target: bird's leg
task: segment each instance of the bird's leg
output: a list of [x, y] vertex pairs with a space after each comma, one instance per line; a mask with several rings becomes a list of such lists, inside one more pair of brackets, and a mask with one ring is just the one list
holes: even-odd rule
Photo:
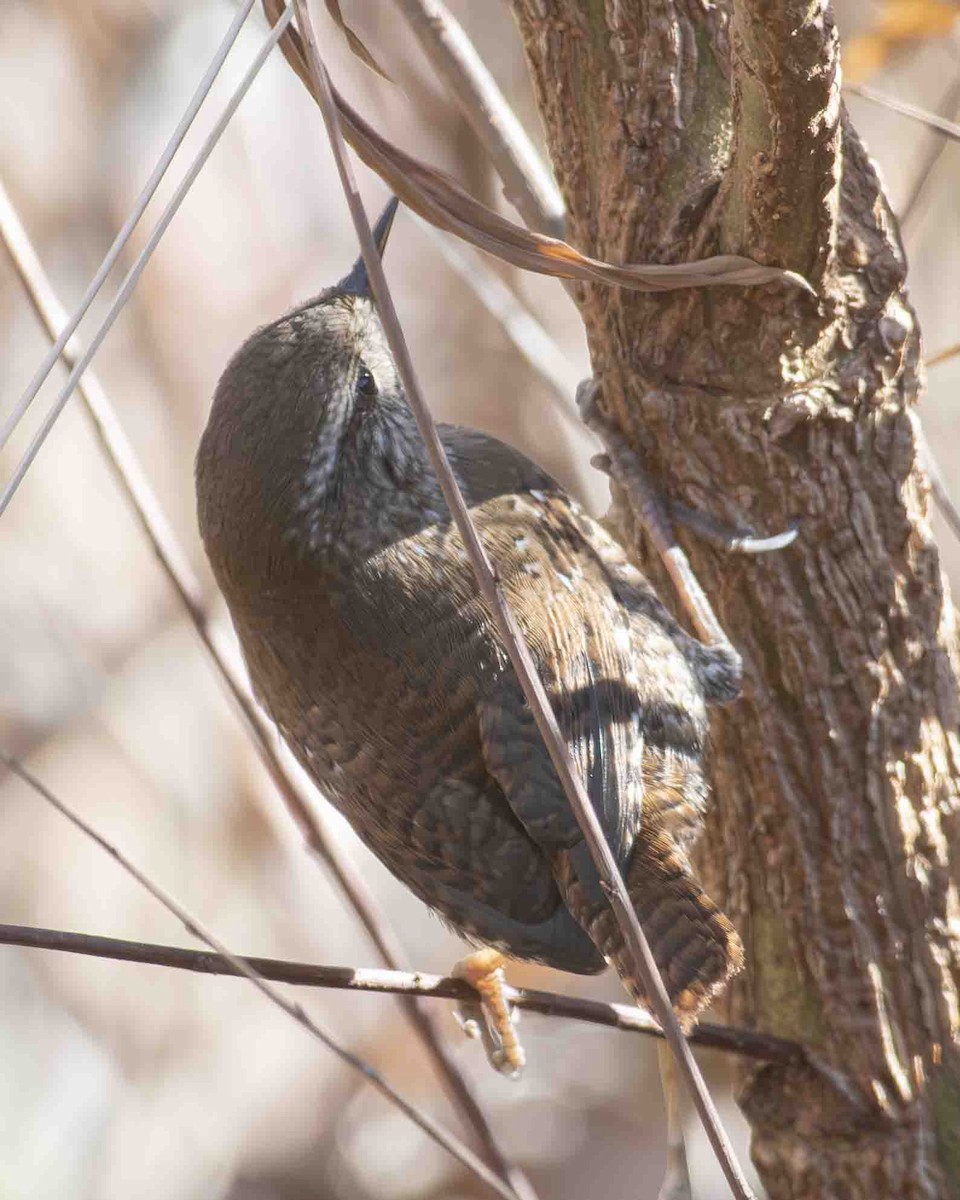
[[458, 962], [453, 968], [452, 975], [469, 983], [478, 992], [478, 1000], [461, 1003], [456, 1016], [467, 1036], [474, 1037], [480, 1036], [489, 1061], [501, 1073], [513, 1078], [518, 1078], [525, 1065], [525, 1054], [517, 1036], [514, 1024], [515, 1015], [507, 1002], [503, 991], [504, 977], [504, 955], [491, 948], [484, 948], [473, 953]]
[[603, 441], [608, 458], [611, 477], [624, 488], [637, 515], [643, 523], [673, 581], [682, 602], [698, 634], [707, 645], [730, 644], [682, 548], [677, 544], [672, 525], [663, 501], [650, 482], [636, 454], [621, 432], [599, 413], [596, 401], [601, 387], [596, 379], [587, 379], [580, 384], [577, 391], [577, 402], [585, 422]]
[[663, 1181], [656, 1200], [692, 1200], [692, 1195], [678, 1088], [676, 1066], [672, 1053], [666, 1043], [661, 1041], [657, 1046], [659, 1067], [667, 1119], [667, 1163]]
[[657, 550], [700, 637], [709, 644], [728, 644], [728, 640], [681, 547], [677, 544], [671, 519], [686, 525], [711, 541], [728, 549], [748, 553], [757, 553], [781, 548], [791, 543], [796, 535], [795, 528], [773, 538], [757, 539], [752, 530], [742, 527], [731, 529], [707, 515], [677, 503], [667, 504], [652, 485], [637, 455], [625, 438], [599, 411], [596, 402], [600, 387], [596, 378], [582, 381], [577, 390], [577, 403], [584, 421], [603, 441], [606, 453], [592, 460], [623, 487], [637, 515], [643, 523]]

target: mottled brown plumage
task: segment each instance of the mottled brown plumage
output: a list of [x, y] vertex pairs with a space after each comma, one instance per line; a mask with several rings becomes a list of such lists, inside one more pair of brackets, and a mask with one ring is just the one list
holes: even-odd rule
[[[205, 546], [232, 615], [257, 695], [303, 766], [386, 866], [430, 907], [470, 939], [567, 971], [593, 973], [608, 959], [625, 975], [621, 939], [590, 858], [454, 529], [407, 404], [360, 270], [345, 282], [252, 336], [232, 360], [220, 381], [196, 462], [199, 518]], [[706, 795], [702, 764], [708, 703], [733, 697], [737, 670], [726, 650], [701, 647], [678, 626], [616, 543], [546, 474], [515, 450], [481, 433], [442, 426], [446, 451], [550, 695], [557, 717], [609, 837], [673, 1001], [681, 1013], [694, 1014], [741, 963], [740, 940], [691, 873], [686, 854], [700, 826]]]

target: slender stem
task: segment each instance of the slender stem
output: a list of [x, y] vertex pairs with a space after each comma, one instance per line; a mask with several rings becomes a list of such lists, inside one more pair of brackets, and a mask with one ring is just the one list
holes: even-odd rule
[[887, 108], [903, 116], [923, 124], [951, 140], [960, 142], [960, 124], [923, 108], [887, 95], [866, 85], [858, 84], [844, 84], [843, 91]]
[[949, 492], [938, 463], [934, 456], [922, 427], [918, 427], [918, 442], [921, 460], [928, 476], [935, 502], [954, 536], [960, 540], [960, 511]]
[[291, 19], [293, 9], [288, 6], [266, 39], [225, 108], [154, 227], [142, 251], [125, 277], [112, 304], [85, 351], [76, 363], [54, 402], [31, 441], [0, 498], [0, 516], [5, 511], [76, 387], [78, 382], [135, 289], [140, 277], [168, 227], [237, 109]]
[[582, 429], [582, 422], [574, 400], [577, 385], [581, 377], [563, 348], [502, 278], [492, 269], [478, 252], [467, 249], [458, 241], [416, 215], [414, 220], [438, 249], [444, 260], [473, 293], [482, 305], [500, 325], [507, 336], [532, 369], [538, 373], [558, 402], [562, 414]]
[[931, 356], [925, 359], [925, 367], [930, 368], [939, 365], [955, 357], [960, 354], [960, 342], [956, 342]]
[[19, 422], [33, 401], [118, 259], [159, 185], [211, 88], [255, 1], [245, 0], [235, 16], [180, 121], [160, 156], [132, 209], [73, 313], [67, 321], [11, 413], [0, 429], [0, 450], [4, 447]]
[[[476, 1000], [474, 989], [462, 979], [420, 972], [318, 965], [276, 959], [244, 956], [242, 961], [266, 980], [306, 987], [460, 1001]], [[60, 930], [0, 923], [0, 944], [68, 953], [116, 961], [136, 963], [217, 976], [236, 976], [238, 972], [231, 962], [215, 953]], [[650, 1016], [635, 1006], [612, 1004], [532, 989], [518, 989], [505, 984], [503, 993], [511, 1006], [551, 1018], [561, 1018], [661, 1039], [664, 1034]], [[763, 1061], [795, 1066], [809, 1064], [802, 1044], [743, 1028], [701, 1022], [689, 1037], [693, 1044]]]
[[[329, 838], [316, 811], [281, 762], [271, 725], [254, 701], [243, 676], [217, 644], [201, 588], [103, 388], [91, 370], [78, 380], [78, 391], [106, 459], [223, 681], [237, 706], [262, 761], [309, 849], [331, 872], [383, 960], [394, 969], [405, 959], [403, 949], [371, 892], [356, 869]], [[447, 1094], [496, 1167], [511, 1180], [521, 1200], [530, 1200], [534, 1193], [519, 1171], [509, 1163], [471, 1088], [448, 1051], [434, 1018], [414, 996], [405, 996], [399, 1002], [432, 1060]], [[68, 319], [14, 208], [0, 184], [0, 233], [36, 314], [53, 340]], [[61, 357], [71, 367], [81, 354], [74, 338], [65, 341]]]
[[562, 238], [564, 226], [564, 203], [551, 173], [539, 155], [484, 62], [462, 27], [441, 0], [395, 0], [434, 69], [450, 90], [466, 120], [483, 145], [503, 183], [505, 197], [519, 211], [528, 227]]
[[383, 327], [411, 408], [415, 416], [435, 472], [473, 568], [481, 594], [488, 605], [572, 809], [579, 824], [622, 933], [625, 946], [689, 1088], [714, 1151], [734, 1194], [742, 1200], [753, 1196], [689, 1047], [680, 1029], [648, 943], [632, 905], [609, 844], [570, 755], [531, 656], [484, 549], [448, 461], [429, 408], [423, 398], [347, 154], [338, 111], [327, 71], [320, 57], [305, 0], [294, 0], [300, 33], [305, 45], [312, 79]]
[[[946, 139], [934, 136], [931, 140], [931, 144], [924, 162], [913, 183], [907, 198], [898, 214], [898, 220], [902, 237], [906, 238], [911, 219], [919, 210], [919, 203], [934, 172], [946, 148]], [[940, 103], [938, 115], [949, 119], [955, 111], [960, 98], [960, 74], [953, 80]]]
[[180, 921], [188, 933], [205, 944], [228, 963], [236, 973], [246, 978], [266, 997], [335, 1054], [348, 1066], [358, 1072], [434, 1141], [505, 1200], [516, 1200], [513, 1191], [493, 1173], [489, 1167], [454, 1135], [442, 1127], [428, 1114], [395, 1090], [384, 1077], [364, 1060], [340, 1044], [296, 1003], [289, 1000], [256, 971], [249, 962], [235, 955], [171, 895], [143, 872], [114, 845], [16, 760], [0, 750], [0, 760], [36, 793], [115, 860], [119, 866], [176, 918]]

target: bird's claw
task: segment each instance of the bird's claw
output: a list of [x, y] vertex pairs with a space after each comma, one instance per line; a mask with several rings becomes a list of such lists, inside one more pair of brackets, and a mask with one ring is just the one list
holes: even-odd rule
[[[795, 524], [778, 534], [760, 538], [750, 526], [730, 526], [710, 515], [676, 501], [658, 497], [659, 508], [675, 523], [685, 526], [706, 540], [730, 552], [752, 555], [777, 551], [788, 547], [797, 537], [799, 527]], [[601, 385], [595, 376], [582, 381], [577, 387], [576, 400], [582, 418], [587, 426], [605, 441], [613, 436], [620, 437], [596, 407]], [[608, 452], [601, 452], [590, 458], [591, 465], [613, 479], [615, 475], [613, 462]]]
[[464, 1036], [471, 1040], [475, 1040], [481, 1038], [481, 1027], [483, 1023], [482, 1009], [479, 1002], [467, 1001], [459, 1001], [453, 1009], [453, 1016]]
[[729, 552], [755, 555], [780, 550], [790, 545], [797, 537], [798, 527], [795, 523], [781, 533], [765, 537], [758, 537], [754, 529], [745, 525], [729, 526], [714, 517], [676, 501], [669, 501], [665, 507], [674, 523], [685, 526], [706, 540]]
[[500, 1073], [515, 1079], [519, 1077], [525, 1065], [525, 1054], [516, 1034], [515, 1025], [518, 1013], [509, 1006], [504, 994], [503, 956], [497, 951], [483, 948], [455, 964], [452, 975], [469, 983], [478, 992], [478, 999], [461, 1001], [454, 1011], [454, 1015], [464, 1034], [471, 1039], [480, 1038], [489, 1062]]

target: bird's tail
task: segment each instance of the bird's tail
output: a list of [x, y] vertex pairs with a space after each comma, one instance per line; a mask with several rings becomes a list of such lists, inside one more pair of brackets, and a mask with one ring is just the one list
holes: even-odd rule
[[[735, 928], [704, 891], [685, 858], [668, 833], [647, 832], [639, 835], [624, 881], [680, 1022], [689, 1027], [699, 1013], [743, 965], [743, 947]], [[587, 930], [604, 957], [616, 967], [627, 990], [642, 1007], [649, 1009], [649, 1000], [641, 981], [635, 978], [614, 914], [607, 905], [590, 920]]]

